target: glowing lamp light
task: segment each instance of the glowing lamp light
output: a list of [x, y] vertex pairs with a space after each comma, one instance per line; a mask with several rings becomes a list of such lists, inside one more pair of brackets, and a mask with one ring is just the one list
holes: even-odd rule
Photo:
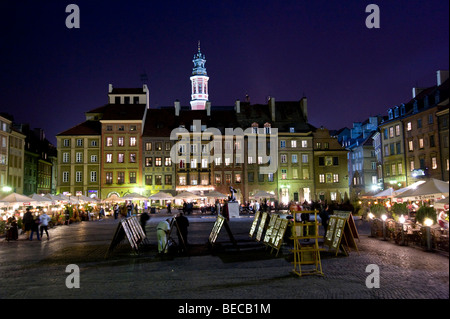
[[383, 214], [381, 217], [383, 221], [386, 221], [387, 217], [387, 215]]
[[405, 222], [405, 218], [402, 214], [399, 218], [399, 222], [403, 224]]
[[372, 219], [374, 218], [374, 214], [370, 212], [368, 215], [369, 218]]
[[433, 220], [429, 218], [426, 218], [424, 221], [424, 225], [428, 227], [432, 226], [433, 224]]

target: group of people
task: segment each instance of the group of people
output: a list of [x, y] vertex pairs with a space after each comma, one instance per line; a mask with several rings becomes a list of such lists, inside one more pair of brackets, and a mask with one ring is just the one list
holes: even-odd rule
[[[189, 220], [184, 215], [181, 211], [176, 217], [172, 219], [168, 218], [159, 222], [157, 225], [157, 233], [158, 253], [162, 255], [171, 252], [183, 253], [187, 253], [187, 249], [188, 243], [187, 238], [188, 234]], [[146, 235], [146, 225], [150, 219], [150, 215], [146, 212], [141, 214], [140, 219], [141, 227]], [[178, 244], [176, 244], [170, 236], [172, 229], [176, 229], [178, 240]]]
[[[23, 221], [24, 231], [28, 240], [33, 240], [34, 233], [36, 233], [37, 240], [40, 241], [43, 235], [44, 230], [47, 236], [47, 240], [49, 240], [49, 236], [48, 229], [49, 223], [51, 220], [51, 216], [47, 215], [45, 211], [41, 211], [39, 215], [33, 216], [33, 214], [29, 208], [27, 208], [23, 216]], [[8, 220], [9, 227], [6, 234], [6, 238], [9, 242], [9, 240], [18, 240], [19, 234], [18, 225], [16, 220], [14, 216], [11, 216]]]

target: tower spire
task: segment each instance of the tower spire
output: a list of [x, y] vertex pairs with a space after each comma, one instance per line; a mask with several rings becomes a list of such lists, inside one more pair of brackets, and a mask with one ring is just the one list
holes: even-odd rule
[[194, 56], [193, 60], [194, 66], [191, 78], [190, 76], [191, 84], [191, 91], [192, 89], [191, 98], [191, 102], [190, 102], [192, 110], [204, 110], [209, 97], [208, 92], [208, 82], [209, 78], [207, 75], [205, 64], [206, 62], [205, 56], [201, 53], [200, 46], [200, 39], [198, 42], [198, 52]]

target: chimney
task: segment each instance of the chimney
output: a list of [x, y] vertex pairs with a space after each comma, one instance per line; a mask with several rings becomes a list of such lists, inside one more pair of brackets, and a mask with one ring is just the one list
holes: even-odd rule
[[412, 94], [413, 98], [414, 98], [424, 90], [424, 88], [420, 88], [414, 87], [412, 90]]
[[206, 107], [205, 107], [207, 112], [207, 116], [211, 116], [211, 102], [209, 101], [206, 102]]
[[275, 116], [275, 98], [271, 97], [269, 99], [269, 104], [271, 115], [271, 119], [274, 123], [275, 119], [276, 121]]
[[109, 93], [112, 93], [113, 87], [113, 85], [111, 84], [109, 84]]
[[442, 70], [438, 70], [437, 73], [437, 86], [439, 86], [449, 78], [449, 72], [448, 70], [444, 71]]
[[236, 113], [240, 113], [240, 100], [236, 100], [235, 105], [235, 109]]
[[178, 116], [179, 116], [180, 112], [180, 103], [177, 99], [174, 103], [175, 109], [175, 115]]
[[149, 107], [149, 92], [148, 88], [146, 84], [143, 85], [143, 90], [146, 94], [146, 100], [147, 110]]
[[307, 104], [307, 99], [308, 98], [304, 97], [300, 100], [300, 107], [302, 115], [306, 123], [307, 121], [308, 123], [308, 119]]

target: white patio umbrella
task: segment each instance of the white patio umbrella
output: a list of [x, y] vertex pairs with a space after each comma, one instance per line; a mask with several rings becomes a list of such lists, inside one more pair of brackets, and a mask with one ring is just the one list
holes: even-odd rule
[[12, 193], [8, 195], [1, 199], [1, 201], [6, 202], [8, 206], [16, 205], [25, 206], [34, 205], [38, 202], [35, 200], [30, 198], [30, 197], [16, 193]]
[[144, 196], [137, 193], [131, 193], [129, 194], [128, 194], [122, 197], [122, 199], [127, 200], [148, 200], [148, 198]]
[[115, 194], [112, 194], [112, 195], [101, 201], [104, 202], [123, 202], [126, 200], [122, 198]]
[[420, 185], [415, 189], [411, 189], [404, 192], [396, 196], [398, 198], [413, 200], [436, 199], [440, 199], [444, 196], [449, 196], [449, 183], [439, 180], [431, 178], [424, 183]]
[[215, 191], [211, 191], [207, 194], [205, 194], [205, 197], [212, 198], [226, 198], [224, 199], [228, 198], [228, 195], [226, 195], [217, 191], [213, 190]]
[[60, 201], [67, 202], [70, 204], [78, 204], [79, 202], [77, 198], [73, 195], [69, 197], [62, 194], [59, 194], [56, 196], [60, 198]]
[[436, 209], [440, 209], [447, 210], [449, 209], [449, 198], [448, 196], [443, 199], [442, 199], [435, 201], [434, 206]]
[[201, 197], [199, 196], [187, 191], [186, 191], [174, 196], [174, 199], [196, 199]]
[[252, 196], [249, 197], [257, 199], [260, 198], [275, 198], [275, 195], [267, 192], [265, 191], [260, 191], [258, 192]]
[[378, 198], [390, 198], [394, 197], [395, 193], [393, 188], [388, 188], [373, 196], [373, 197]]
[[170, 200], [174, 198], [174, 196], [172, 194], [160, 191], [160, 192], [154, 194], [149, 197], [149, 199], [154, 200]]
[[41, 195], [34, 193], [36, 194], [32, 194], [34, 195], [29, 196], [30, 198], [37, 201], [37, 204], [35, 205], [45, 206], [52, 205], [52, 200], [48, 198]]

